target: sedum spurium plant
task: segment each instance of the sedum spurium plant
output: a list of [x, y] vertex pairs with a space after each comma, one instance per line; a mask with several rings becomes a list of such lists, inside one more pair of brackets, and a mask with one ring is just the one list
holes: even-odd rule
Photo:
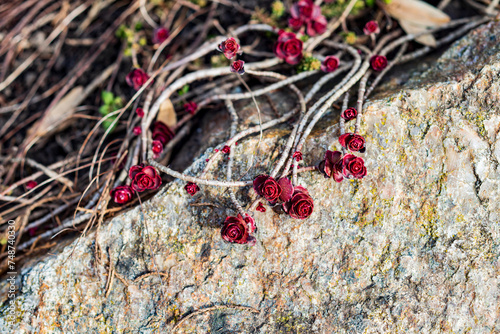
[[[141, 131], [134, 129], [138, 143], [132, 151], [137, 158], [135, 165], [130, 159], [127, 184], [115, 187], [111, 193], [113, 200], [120, 205], [132, 200], [132, 194], [157, 189], [162, 184], [159, 171], [187, 182], [184, 189], [191, 196], [203, 196], [203, 187], [210, 186], [228, 188], [229, 197], [234, 205], [235, 215], [222, 219], [221, 238], [229, 243], [254, 245], [257, 241], [254, 234], [258, 225], [253, 216], [254, 211], [267, 212], [266, 207], [280, 206], [285, 214], [294, 219], [306, 219], [314, 213], [314, 194], [300, 184], [298, 179], [301, 172], [317, 172], [319, 177], [331, 178], [337, 182], [347, 179], [361, 180], [369, 175], [363, 156], [370, 147], [360, 130], [364, 102], [389, 69], [395, 65], [418, 57], [431, 50], [427, 48], [406, 52], [408, 43], [421, 35], [404, 35], [396, 25], [389, 29], [386, 21], [366, 20], [360, 28], [352, 27], [354, 38], [342, 41], [346, 35], [338, 29], [352, 11], [376, 5], [355, 0], [338, 2], [332, 1], [314, 2], [310, 0], [298, 0], [287, 9], [283, 2], [275, 1], [271, 15], [273, 22], [282, 22], [282, 26], [276, 27], [265, 24], [247, 24], [230, 31], [227, 36], [217, 36], [190, 54], [162, 66], [155, 71], [142, 69], [137, 66], [126, 77], [127, 84], [138, 94], [145, 95], [144, 101], [136, 109], [136, 118]], [[215, 150], [198, 176], [188, 176], [159, 163], [181, 138], [189, 132], [188, 125], [191, 119], [207, 106], [218, 101], [223, 102], [232, 120], [228, 140]], [[295, 123], [277, 161], [267, 173], [255, 175], [244, 180], [233, 180], [232, 166], [239, 161], [232, 148], [243, 138], [293, 119]], [[296, 108], [275, 119], [238, 131], [238, 116], [232, 101], [257, 97], [285, 86], [292, 90], [297, 100]], [[337, 101], [343, 101], [340, 113], [340, 131], [332, 145], [339, 147], [338, 151], [327, 150], [316, 166], [302, 166], [308, 153], [304, 148], [304, 143], [314, 127]], [[159, 73], [166, 73], [195, 62], [206, 55], [213, 56], [217, 50], [229, 62], [229, 66], [202, 68], [183, 75], [178, 74], [166, 84], [155, 82]], [[162, 107], [175, 93], [182, 95], [183, 107], [182, 118], [174, 125], [167, 125], [157, 118]], [[454, 21], [425, 32], [427, 34], [450, 28], [455, 29], [437, 41], [437, 46], [450, 41], [481, 22], [473, 19]], [[223, 87], [209, 88], [203, 94], [186, 96], [192, 93], [185, 87], [226, 77], [230, 83]], [[252, 46], [241, 45], [240, 40], [246, 36], [260, 34], [274, 47], [256, 53]], [[167, 27], [156, 27], [151, 38], [155, 44], [166, 45], [172, 37]], [[215, 163], [227, 163], [226, 181], [209, 179], [208, 173]], [[243, 73], [253, 77], [266, 77], [275, 81], [261, 88], [250, 88], [243, 77]], [[254, 199], [249, 203], [239, 203], [234, 191], [242, 187], [253, 187]], [[318, 77], [305, 93], [296, 87], [294, 83], [305, 80], [314, 75]], [[245, 58], [245, 49], [257, 54], [265, 54], [260, 60], [251, 62]], [[243, 85], [244, 92], [228, 93], [233, 87]], [[331, 14], [340, 8], [340, 13]], [[351, 126], [346, 133], [346, 124]]]
[[[221, 187], [223, 196], [230, 200], [231, 219], [219, 217], [223, 241], [250, 245], [259, 241], [258, 227], [262, 227], [262, 213], [269, 215], [278, 212], [293, 219], [308, 219], [316, 214], [318, 196], [313, 188], [305, 189], [300, 174], [309, 171], [315, 178], [331, 177], [331, 186], [350, 178], [360, 182], [374, 174], [366, 157], [373, 145], [363, 130], [363, 105], [391, 68], [401, 63], [421, 57], [435, 48], [450, 43], [476, 26], [495, 18], [500, 9], [497, 1], [468, 0], [459, 4], [463, 9], [474, 8], [475, 17], [452, 19], [446, 14], [457, 2], [439, 1], [439, 9], [431, 6], [429, 0], [322, 0], [258, 1], [262, 8], [250, 8], [245, 1], [176, 1], [164, 0], [134, 1], [96, 8], [91, 1], [70, 0], [66, 18], [62, 17], [58, 6], [21, 8], [15, 4], [23, 0], [6, 1], [6, 18], [13, 13], [11, 23], [0, 29], [5, 38], [0, 41], [0, 55], [8, 55], [0, 90], [8, 105], [1, 106], [4, 161], [2, 196], [9, 202], [5, 219], [25, 217], [18, 231], [20, 252], [44, 248], [49, 238], [63, 231], [96, 226], [122, 208], [109, 208], [110, 202], [125, 206], [135, 205], [142, 197], [149, 196], [169, 178], [182, 178], [188, 197], [203, 203], [208, 187]], [[200, 114], [226, 110], [230, 120], [226, 138], [209, 153], [201, 172], [195, 175], [186, 175], [167, 167], [176, 156], [179, 147], [200, 123]], [[235, 167], [246, 165], [235, 146], [250, 135], [260, 135], [283, 122], [292, 129], [282, 140], [277, 159], [267, 170], [240, 168], [245, 174], [236, 176]], [[256, 100], [271, 91], [286, 91], [292, 107], [283, 112], [278, 104], [276, 116], [264, 122], [258, 117], [249, 125], [241, 121], [237, 101], [251, 99], [260, 111]], [[311, 155], [312, 148], [304, 145], [309, 135], [327, 113], [339, 115], [339, 132], [331, 134], [331, 146], [317, 157]], [[63, 149], [40, 160], [39, 146], [50, 136]], [[60, 210], [61, 223], [53, 224], [53, 214], [44, 206], [31, 209], [41, 196], [47, 197], [51, 208]], [[24, 47], [36, 32], [53, 31], [39, 47]], [[26, 38], [16, 39], [10, 25], [26, 34]], [[31, 70], [41, 73], [31, 85], [27, 84]], [[59, 174], [56, 179], [45, 172], [51, 170]], [[37, 117], [30, 112], [42, 107]], [[44, 20], [52, 15], [62, 20]], [[262, 150], [257, 144], [253, 157]], [[97, 105], [96, 111], [88, 106], [89, 102]], [[22, 19], [32, 15], [35, 21]], [[466, 10], [455, 15], [468, 15]]]

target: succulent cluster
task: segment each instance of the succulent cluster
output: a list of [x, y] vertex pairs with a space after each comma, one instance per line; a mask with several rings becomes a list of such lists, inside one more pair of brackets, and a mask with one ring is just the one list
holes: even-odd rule
[[[218, 50], [224, 54], [227, 59], [231, 59], [240, 53], [240, 46], [235, 39], [231, 37], [227, 39], [219, 45]], [[240, 74], [240, 75], [245, 73], [244, 65], [244, 61], [240, 60], [237, 60], [231, 63], [230, 70], [231, 72]]]
[[116, 187], [110, 192], [114, 202], [118, 204], [125, 204], [132, 200], [134, 192], [143, 192], [147, 190], [154, 190], [158, 189], [162, 182], [161, 178], [157, 170], [150, 166], [146, 166], [142, 164], [132, 166], [129, 170], [128, 175], [131, 181], [131, 185], [124, 185]]
[[136, 68], [131, 71], [126, 77], [126, 83], [135, 90], [138, 90], [149, 80], [150, 76], [140, 68]]
[[[343, 52], [324, 56], [304, 51], [309, 39], [320, 38], [327, 28], [327, 20], [321, 13], [321, 8], [311, 0], [300, 0], [291, 6], [288, 22], [289, 28], [285, 30], [270, 27], [267, 31], [277, 33], [273, 50], [276, 57], [283, 60], [286, 64], [295, 66], [298, 72], [317, 70], [326, 73], [340, 71], [339, 66], [347, 63], [341, 59], [348, 50], [354, 58], [361, 59], [362, 50], [356, 50], [344, 43]], [[270, 174], [260, 174], [253, 179], [253, 190], [257, 198], [247, 211], [267, 212], [266, 206], [272, 206], [275, 212], [283, 212], [295, 219], [307, 219], [314, 212], [314, 201], [307, 189], [298, 184], [296, 176], [298, 165], [303, 162], [302, 141], [307, 135], [302, 134], [289, 146], [289, 158], [281, 178], [276, 176], [283, 164]], [[338, 182], [348, 179], [362, 179], [368, 174], [363, 158], [355, 155], [366, 152], [366, 142], [364, 137], [358, 133], [363, 101], [358, 99], [358, 108], [348, 108], [349, 95], [347, 94], [340, 114], [341, 120], [341, 133], [338, 139], [341, 149], [337, 151], [326, 150], [322, 161], [316, 166], [311, 166], [309, 170], [317, 170], [327, 178], [331, 178]], [[112, 190], [113, 200], [120, 205], [131, 200], [133, 192], [157, 189], [162, 181], [154, 167], [141, 165], [131, 166], [129, 173], [130, 185], [122, 185]], [[257, 227], [254, 218], [238, 204], [231, 189], [231, 195], [239, 214], [225, 218], [221, 232], [222, 240], [233, 243], [253, 245], [256, 241], [252, 235]], [[231, 61], [228, 71], [239, 74], [245, 73], [244, 61], [233, 59], [242, 53], [242, 48], [235, 37], [229, 37], [217, 44], [217, 49], [223, 56]], [[154, 159], [159, 158], [167, 143], [176, 135], [164, 122], [156, 121], [151, 128], [152, 138], [151, 149]], [[389, 66], [383, 49], [379, 54], [368, 54], [364, 69], [371, 68], [365, 77], [374, 72], [381, 72]], [[141, 69], [136, 67], [126, 76], [126, 82], [135, 90], [140, 90], [151, 77]], [[368, 21], [363, 28], [364, 40], [370, 42], [374, 45], [380, 29], [377, 21]], [[192, 176], [183, 189], [192, 197], [199, 193], [204, 180], [198, 177], [194, 183]], [[183, 108], [187, 117], [194, 116], [203, 104], [184, 100]], [[159, 28], [154, 31], [153, 42], [160, 45], [169, 38], [169, 31], [164, 28]], [[231, 149], [235, 142], [228, 143], [221, 148], [214, 150], [214, 156], [225, 154], [230, 160], [234, 153]], [[356, 119], [354, 130], [345, 133], [345, 123]], [[190, 86], [184, 83], [178, 87], [180, 96], [186, 93]], [[144, 110], [137, 107], [136, 112], [138, 117], [144, 117]], [[141, 127], [135, 127], [134, 134], [141, 135]], [[360, 90], [361, 94], [365, 92], [366, 80]], [[232, 129], [231, 136], [235, 136], [236, 124]], [[276, 19], [283, 15], [284, 9], [277, 8], [281, 14]], [[206, 159], [208, 169], [212, 159]], [[162, 166], [151, 163], [164, 172]], [[228, 165], [228, 181], [230, 178], [230, 165]], [[228, 73], [227, 67], [219, 73]], [[293, 179], [287, 176], [293, 172]], [[336, 100], [331, 100], [329, 106]]]
[[[314, 212], [314, 202], [307, 189], [298, 185], [293, 185], [291, 180], [285, 176], [278, 179], [262, 173], [253, 179], [253, 189], [258, 196], [264, 198], [270, 206], [280, 206], [285, 213], [296, 219], [306, 219]], [[345, 178], [354, 178], [361, 179], [367, 174], [363, 159], [351, 153], [345, 154], [339, 151], [326, 151], [324, 159], [317, 168], [328, 178], [332, 178], [339, 183]], [[156, 170], [150, 166], [139, 165], [131, 167], [129, 174], [131, 185], [118, 186], [111, 192], [115, 203], [124, 204], [131, 200], [133, 192], [157, 189], [162, 182]], [[289, 23], [295, 30], [304, 24], [307, 28], [306, 32], [311, 36], [322, 33], [326, 28], [326, 20], [320, 13], [319, 7], [309, 0], [301, 0], [292, 7]], [[255, 221], [248, 213], [241, 213], [234, 217], [227, 217], [221, 231], [221, 236], [225, 241], [242, 244], [255, 244], [255, 238], [251, 235], [256, 229]], [[291, 65], [297, 65], [303, 58], [303, 42], [294, 33], [280, 30], [274, 48], [276, 56]], [[158, 121], [153, 124], [151, 149], [155, 158], [161, 154], [165, 145], [174, 137], [173, 131], [163, 123]], [[365, 139], [357, 133], [345, 133], [339, 137], [339, 142], [344, 150], [361, 153], [365, 151]], [[235, 38], [230, 37], [218, 45], [218, 51], [222, 52], [227, 59], [231, 59], [241, 53], [241, 48]], [[140, 89], [150, 77], [142, 70], [137, 68], [128, 74], [126, 80], [128, 84], [136, 90]], [[321, 64], [321, 70], [326, 73], [334, 72], [339, 66], [341, 60], [336, 56], [330, 55], [325, 57]], [[371, 65], [374, 70], [380, 71], [388, 64], [384, 56], [376, 55], [371, 58]], [[349, 108], [342, 111], [341, 117], [347, 121], [354, 119], [359, 115], [355, 108]], [[239, 74], [244, 74], [244, 61], [236, 60], [230, 65], [230, 71]], [[193, 197], [201, 189], [196, 183], [188, 182], [185, 187], [186, 192]], [[168, 36], [168, 31], [162, 30], [156, 30], [153, 40], [157, 43], [162, 43]], [[194, 101], [184, 103], [184, 110], [192, 116], [196, 113], [198, 106]], [[369, 33], [377, 33], [378, 25], [371, 23], [364, 28]], [[296, 150], [291, 157], [298, 162], [303, 160], [302, 152]], [[254, 210], [265, 213], [266, 207], [259, 201]], [[225, 154], [230, 154], [230, 146], [226, 145], [220, 151]], [[143, 117], [144, 111], [140, 108], [136, 108], [137, 117]], [[140, 134], [140, 128], [135, 131]]]
[[291, 7], [291, 17], [288, 22], [291, 28], [296, 31], [300, 30], [304, 26], [305, 26], [307, 34], [312, 37], [325, 32], [327, 27], [327, 21], [325, 17], [321, 14], [321, 9], [317, 4], [316, 6], [312, 0], [300, 0]]
[[274, 51], [277, 57], [284, 60], [287, 63], [291, 65], [296, 65], [300, 62], [303, 57], [303, 42], [297, 38], [295, 34], [290, 32], [286, 32], [281, 30], [279, 33], [278, 39], [274, 47]]

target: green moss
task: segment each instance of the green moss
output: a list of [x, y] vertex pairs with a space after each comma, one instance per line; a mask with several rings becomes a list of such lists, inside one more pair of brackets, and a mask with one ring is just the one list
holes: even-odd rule
[[220, 54], [213, 55], [210, 59], [212, 67], [222, 67], [227, 66], [229, 65], [229, 61], [222, 53], [218, 53]]
[[345, 42], [350, 45], [352, 45], [356, 43], [357, 41], [357, 35], [353, 32], [348, 32], [346, 33], [342, 33], [342, 37], [343, 37]]
[[202, 6], [202, 8], [207, 6], [207, 0], [189, 0], [193, 3], [200, 6], [201, 8]]
[[310, 55], [306, 55], [301, 61], [297, 67], [297, 72], [299, 73], [307, 71], [311, 71], [320, 69], [321, 65], [321, 63], [317, 58], [313, 57]]
[[[321, 9], [322, 9], [322, 14], [327, 18], [339, 17], [344, 11], [350, 2], [349, 0], [338, 0], [328, 4], [324, 4]], [[354, 6], [350, 14], [353, 15], [357, 15], [360, 11], [365, 8], [365, 1], [361, 0], [358, 0]]]
[[271, 6], [272, 13], [272, 17], [276, 19], [277, 19], [283, 16], [285, 12], [285, 7], [282, 1], [274, 1]]

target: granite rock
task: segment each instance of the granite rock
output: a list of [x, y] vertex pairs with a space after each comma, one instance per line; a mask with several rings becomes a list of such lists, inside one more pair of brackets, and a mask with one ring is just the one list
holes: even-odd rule
[[[369, 173], [365, 180], [336, 183], [314, 173], [300, 175], [299, 183], [307, 187], [315, 201], [315, 211], [308, 220], [294, 220], [269, 208], [265, 213], [255, 212], [257, 244], [253, 247], [224, 243], [220, 236], [220, 228], [225, 216], [235, 214], [224, 190], [204, 187], [193, 198], [184, 192], [184, 182], [174, 181], [151, 200], [113, 219], [94, 232], [36, 263], [22, 269], [22, 292], [17, 296], [18, 314], [14, 329], [15, 333], [170, 333], [181, 318], [193, 314], [174, 330], [179, 333], [500, 333], [500, 264], [499, 260], [500, 220], [500, 68], [500, 23], [490, 23], [480, 27], [456, 43], [423, 74], [372, 99], [366, 106], [362, 130], [367, 140], [367, 151], [364, 155]], [[243, 141], [236, 147], [235, 177], [251, 178], [246, 174], [249, 164], [258, 173], [272, 166], [289, 130], [288, 125], [266, 132], [261, 143], [256, 135]], [[330, 117], [313, 132], [304, 150], [306, 164], [318, 164], [326, 149], [338, 149], [338, 117]], [[186, 171], [195, 174], [201, 170], [212, 149], [208, 149]], [[223, 162], [212, 176], [222, 178], [226, 167]], [[249, 188], [237, 192], [240, 199], [248, 199]], [[0, 319], [1, 331], [7, 333], [4, 312]]]

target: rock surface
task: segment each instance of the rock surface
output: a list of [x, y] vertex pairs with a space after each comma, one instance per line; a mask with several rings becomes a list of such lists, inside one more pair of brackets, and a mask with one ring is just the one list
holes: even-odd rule
[[[270, 209], [254, 216], [258, 225], [255, 247], [227, 244], [220, 239], [220, 226], [226, 215], [235, 215], [224, 191], [205, 187], [192, 198], [183, 190], [184, 183], [176, 181], [143, 205], [115, 218], [101, 228], [97, 236], [93, 233], [22, 271], [22, 293], [18, 295], [18, 318], [12, 332], [5, 327], [5, 313], [0, 320], [1, 333], [172, 333], [176, 321], [196, 311], [174, 330], [179, 333], [500, 333], [500, 272], [499, 251], [500, 229], [500, 133], [500, 23], [491, 23], [477, 29], [451, 47], [429, 70], [395, 91], [368, 103], [361, 132], [367, 136], [368, 148], [365, 157], [369, 174], [362, 182], [345, 181], [340, 184], [325, 180], [317, 173], [300, 175], [299, 182], [308, 188], [315, 201], [315, 213], [307, 220], [293, 220]], [[317, 164], [326, 149], [335, 149], [338, 135], [337, 119], [326, 121], [313, 133], [304, 150], [306, 163]], [[266, 133], [254, 160], [258, 165], [249, 177], [268, 168], [276, 156], [289, 127], [285, 125]], [[236, 147], [237, 155], [241, 162], [235, 165], [235, 176], [243, 176], [259, 138], [253, 136]], [[204, 166], [205, 153], [189, 168], [190, 173], [197, 173]], [[221, 163], [216, 175], [223, 178], [225, 166]], [[237, 193], [242, 198], [248, 197], [247, 189]], [[96, 262], [95, 253], [101, 254], [101, 263]], [[144, 275], [157, 270], [163, 274]], [[109, 270], [117, 274], [108, 279]]]

